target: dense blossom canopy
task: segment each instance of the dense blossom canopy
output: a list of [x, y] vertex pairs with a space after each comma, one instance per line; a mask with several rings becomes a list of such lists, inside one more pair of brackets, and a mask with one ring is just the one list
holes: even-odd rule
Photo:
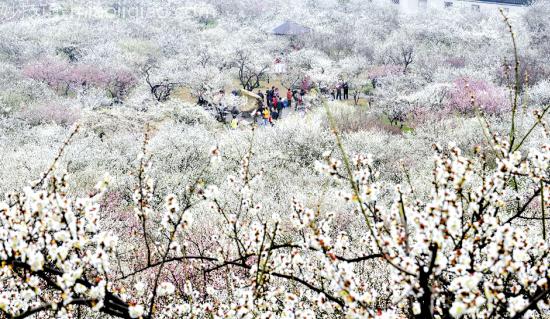
[[[0, 191], [6, 194], [0, 200], [0, 318], [492, 318], [546, 318], [550, 312], [548, 213], [550, 206], [550, 128], [547, 123], [550, 106], [550, 3], [541, 1], [524, 8], [506, 12], [428, 11], [410, 15], [383, 1], [344, 0], [262, 1], [223, 0], [89, 2], [79, 1], [47, 1], [39, 6], [14, 7], [12, 1], [1, 2], [5, 18], [0, 25]], [[280, 118], [259, 117], [257, 96], [265, 92], [287, 103]], [[285, 21], [294, 21], [308, 31], [276, 36], [271, 31]]]

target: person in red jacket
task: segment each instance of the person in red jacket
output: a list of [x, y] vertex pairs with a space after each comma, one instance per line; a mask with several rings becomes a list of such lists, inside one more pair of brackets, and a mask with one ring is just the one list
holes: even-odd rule
[[278, 107], [277, 106], [278, 101], [277, 96], [274, 96], [272, 100], [273, 109], [274, 108]]

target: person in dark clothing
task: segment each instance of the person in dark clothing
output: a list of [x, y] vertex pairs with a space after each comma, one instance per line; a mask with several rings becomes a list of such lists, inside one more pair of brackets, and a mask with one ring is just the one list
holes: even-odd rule
[[266, 93], [266, 103], [268, 107], [271, 107], [272, 103], [273, 96], [273, 92], [272, 90], [268, 90]]
[[257, 95], [261, 98], [257, 100], [260, 101], [263, 103], [264, 101], [264, 94], [260, 91], [262, 90], [258, 90]]
[[231, 113], [233, 117], [234, 119], [240, 112], [236, 106], [235, 106], [231, 109]]
[[342, 100], [342, 86], [340, 83], [337, 87], [336, 92], [336, 99], [338, 100]]
[[198, 100], [197, 104], [201, 106], [203, 106], [207, 104], [207, 102], [201, 94], [198, 98]]
[[300, 107], [302, 107], [303, 103], [303, 97], [305, 96], [305, 92], [306, 93], [304, 89], [301, 89], [299, 94], [298, 95], [298, 99], [297, 103], [296, 110]]
[[294, 100], [294, 109], [296, 112], [298, 105], [298, 100], [299, 100], [298, 96], [298, 92], [295, 90], [293, 90], [292, 95], [292, 96]]
[[278, 115], [278, 118], [282, 117], [282, 111], [284, 107], [284, 101], [283, 103], [282, 99], [279, 99], [276, 107]]
[[264, 106], [264, 101], [262, 100], [257, 100], [258, 112], [259, 110], [260, 114]]
[[343, 95], [345, 100], [348, 100], [349, 98], [349, 86], [347, 82], [346, 81], [343, 85]]
[[273, 110], [275, 111], [271, 112], [271, 116], [273, 120], [275, 120], [279, 119], [280, 115], [280, 114], [277, 110]]
[[293, 95], [290, 89], [290, 87], [287, 91], [287, 107], [289, 107], [289, 109], [292, 105], [292, 101]]

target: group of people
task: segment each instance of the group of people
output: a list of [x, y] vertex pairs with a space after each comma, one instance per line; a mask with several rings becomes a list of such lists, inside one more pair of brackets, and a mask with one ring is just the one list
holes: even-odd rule
[[274, 125], [274, 121], [281, 118], [284, 109], [289, 108], [289, 109], [294, 105], [295, 111], [303, 105], [303, 98], [306, 93], [304, 89], [296, 90], [287, 89], [286, 96], [281, 96], [279, 89], [273, 86], [272, 88], [265, 91], [265, 95], [261, 91], [257, 91], [260, 98], [258, 101], [258, 108], [256, 114], [257, 117], [261, 118], [260, 124], [265, 126], [270, 125]]
[[330, 94], [333, 100], [340, 100], [344, 99], [345, 100], [349, 99], [349, 84], [346, 82], [338, 82], [336, 85], [331, 87], [330, 90]]
[[[299, 89], [287, 89], [286, 94], [281, 92], [278, 88], [272, 85], [271, 89], [266, 90], [265, 93], [258, 89], [257, 109], [254, 113], [254, 121], [260, 125], [265, 126], [269, 125], [273, 126], [275, 121], [282, 118], [283, 111], [286, 109], [290, 110], [294, 106], [294, 112], [304, 108], [304, 97], [307, 91], [303, 88]], [[340, 81], [335, 85], [328, 88], [321, 89], [321, 93], [330, 94], [333, 100], [345, 100], [349, 99], [349, 86], [347, 82]], [[230, 127], [235, 129], [239, 126], [239, 122], [237, 118], [238, 113], [232, 113], [232, 119], [230, 123]], [[234, 95], [238, 94], [235, 90]]]

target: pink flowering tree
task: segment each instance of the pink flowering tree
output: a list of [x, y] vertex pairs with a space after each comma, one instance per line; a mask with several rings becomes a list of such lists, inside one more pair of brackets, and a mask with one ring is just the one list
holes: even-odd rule
[[507, 98], [507, 94], [506, 90], [482, 80], [477, 80], [463, 77], [453, 81], [453, 87], [450, 92], [450, 98], [448, 104], [448, 108], [452, 111], [460, 112], [464, 114], [473, 113], [476, 108], [488, 114], [499, 114], [510, 109], [510, 104]]
[[73, 107], [61, 104], [58, 102], [49, 102], [45, 103], [40, 103], [28, 106], [16, 113], [16, 116], [23, 119], [32, 125], [50, 124], [53, 123], [68, 127], [72, 126], [74, 123], [80, 119], [80, 112], [78, 108]]
[[23, 73], [30, 78], [45, 83], [57, 92], [63, 95], [66, 95], [79, 89], [85, 89], [93, 87], [105, 90], [115, 101], [119, 102], [127, 95], [129, 91], [137, 82], [135, 76], [130, 72], [123, 69], [107, 70], [90, 65], [69, 63], [65, 61], [51, 60], [46, 60], [28, 65], [24, 68]]
[[122, 69], [118, 69], [113, 72], [108, 74], [107, 80], [104, 84], [104, 88], [108, 91], [109, 95], [113, 98], [116, 103], [122, 102], [124, 98], [128, 95], [130, 91], [137, 83], [137, 79], [133, 73], [127, 70]]
[[75, 78], [70, 71], [70, 68], [68, 63], [57, 61], [44, 61], [36, 63], [27, 66], [23, 69], [23, 73], [30, 78], [39, 81], [44, 82], [55, 90], [66, 95], [70, 91], [71, 87], [74, 83]]

